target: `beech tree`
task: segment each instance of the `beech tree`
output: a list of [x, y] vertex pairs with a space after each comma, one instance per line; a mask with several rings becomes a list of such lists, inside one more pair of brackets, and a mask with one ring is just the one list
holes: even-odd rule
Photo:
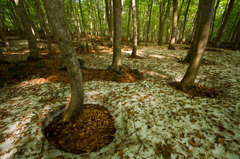
[[214, 8], [215, 0], [199, 0], [198, 14], [197, 23], [197, 27], [194, 35], [194, 39], [193, 42], [191, 46], [193, 49], [191, 60], [187, 70], [183, 78], [180, 83], [180, 86], [183, 87], [190, 87], [194, 83], [203, 55], [204, 51], [208, 41], [209, 34], [212, 17], [213, 10]]
[[175, 50], [175, 47], [174, 47], [176, 40], [177, 24], [177, 12], [178, 0], [173, 0], [173, 11], [172, 24], [172, 28], [171, 39], [168, 49]]
[[120, 71], [121, 61], [121, 25], [122, 21], [121, 8], [121, 0], [115, 0], [113, 1], [113, 5], [114, 23], [114, 37], [113, 56], [112, 65], [110, 66], [110, 70], [112, 70], [118, 72]]
[[63, 114], [63, 122], [66, 122], [74, 119], [80, 112], [82, 108], [84, 100], [84, 90], [83, 86], [82, 75], [80, 67], [75, 50], [74, 49], [72, 41], [70, 32], [68, 26], [66, 17], [63, 4], [64, 0], [43, 0], [43, 2], [47, 15], [48, 19], [52, 26], [62, 55], [62, 58], [67, 68], [68, 76], [70, 81], [71, 93], [71, 98], [69, 106], [67, 108]]
[[132, 0], [132, 11], [133, 27], [133, 47], [131, 57], [136, 57], [137, 53], [137, 45], [138, 39], [137, 24], [136, 9], [136, 4], [135, 0]]
[[222, 37], [227, 23], [230, 17], [230, 15], [232, 11], [234, 4], [234, 0], [229, 0], [227, 8], [225, 10], [225, 16], [224, 16], [220, 27], [217, 35], [215, 41], [214, 46], [220, 47], [218, 46], [220, 46]]
[[28, 45], [30, 50], [30, 54], [29, 58], [35, 59], [33, 60], [39, 59], [39, 57], [37, 45], [37, 41], [33, 31], [34, 29], [30, 26], [32, 26], [29, 19], [28, 18], [27, 14], [24, 7], [23, 2], [22, 0], [13, 0], [14, 4], [16, 8], [16, 11], [19, 16], [21, 20], [21, 22], [24, 28], [24, 31], [27, 37]]

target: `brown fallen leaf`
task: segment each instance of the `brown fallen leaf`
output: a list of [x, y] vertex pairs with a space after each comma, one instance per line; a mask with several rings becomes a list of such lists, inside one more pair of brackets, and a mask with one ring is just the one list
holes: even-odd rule
[[193, 136], [189, 141], [190, 144], [195, 147], [197, 146], [195, 142]]

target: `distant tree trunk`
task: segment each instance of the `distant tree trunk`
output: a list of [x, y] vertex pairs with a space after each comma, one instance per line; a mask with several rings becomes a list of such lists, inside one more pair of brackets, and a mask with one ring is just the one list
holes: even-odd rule
[[13, 5], [12, 1], [7, 1], [7, 3], [11, 17], [13, 22], [14, 28], [16, 31], [16, 32], [20, 34], [22, 31], [22, 27], [20, 22], [19, 19], [15, 13], [13, 6]]
[[136, 10], [136, 4], [135, 0], [132, 0], [132, 12], [133, 28], [133, 47], [131, 57], [136, 57], [137, 53], [137, 44], [138, 40], [137, 36], [138, 38], [137, 25]]
[[86, 47], [88, 51], [88, 37], [87, 32], [88, 34], [87, 28], [85, 22], [84, 13], [82, 9], [81, 1], [79, 1], [79, 5], [81, 16], [82, 22], [84, 29], [84, 31], [86, 35]]
[[92, 13], [90, 1], [88, 0], [87, 3], [88, 8], [87, 6], [88, 12], [88, 14], [90, 26], [91, 40], [93, 37], [93, 28], [92, 17]]
[[212, 25], [209, 39], [209, 42], [213, 41], [212, 40], [213, 33], [215, 22], [216, 13], [220, 2], [220, 0], [217, 0], [217, 2], [214, 10], [212, 24], [210, 25]]
[[171, 39], [168, 49], [173, 50], [175, 50], [175, 47], [174, 47], [176, 40], [177, 24], [177, 12], [178, 0], [173, 0], [173, 11], [172, 26], [172, 30]]
[[194, 38], [194, 42], [193, 42], [191, 47], [193, 47], [192, 57], [188, 68], [183, 78], [180, 83], [180, 86], [184, 88], [185, 87], [191, 87], [194, 82], [196, 78], [203, 55], [205, 49], [207, 44], [210, 28], [212, 17], [213, 10], [214, 8], [215, 0], [200, 0], [199, 3], [198, 12], [199, 12], [197, 20], [197, 30], [195, 33]]
[[221, 43], [222, 37], [224, 33], [225, 28], [231, 13], [233, 9], [234, 4], [234, 0], [229, 0], [229, 2], [228, 6], [225, 11], [226, 13], [224, 17], [223, 16], [223, 20], [218, 32], [217, 36], [215, 40], [214, 46], [219, 47]]
[[239, 39], [240, 35], [240, 21], [239, 19], [238, 25], [237, 32], [234, 39], [233, 48], [235, 50], [237, 50], [240, 42], [240, 37]]
[[50, 30], [48, 29], [46, 24], [45, 21], [41, 6], [41, 1], [39, 0], [34, 0], [37, 13], [40, 23], [41, 26], [43, 30], [44, 34], [46, 37], [48, 41], [48, 50], [51, 50], [51, 39], [50, 34], [51, 36]]
[[163, 21], [162, 21], [160, 26], [159, 29], [159, 38], [158, 45], [161, 46], [163, 41], [164, 34], [164, 30], [167, 18], [169, 14], [171, 1], [169, 0], [168, 0], [167, 5], [166, 11], [165, 12]]
[[98, 0], [96, 0], [97, 9], [98, 13], [98, 16], [99, 26], [101, 34], [101, 45], [103, 45], [103, 32], [101, 18], [101, 13], [100, 12]]
[[61, 0], [43, 0], [45, 9], [47, 13], [48, 18], [52, 26], [53, 26], [53, 30], [57, 39], [63, 59], [65, 64], [66, 64], [68, 75], [70, 81], [71, 93], [71, 98], [70, 103], [68, 107], [63, 114], [63, 122], [67, 122], [73, 120], [80, 112], [82, 108], [84, 99], [84, 91], [81, 71], [80, 67], [75, 50], [73, 46], [70, 32], [67, 23], [66, 16], [64, 10], [65, 9], [61, 7]]
[[191, 0], [188, 0], [188, 2], [186, 10], [184, 15], [184, 19], [183, 26], [180, 39], [180, 43], [185, 42], [185, 37], [184, 39], [185, 33], [186, 24], [187, 20], [187, 16], [189, 11], [189, 8]]
[[118, 72], [120, 71], [121, 61], [121, 23], [122, 19], [121, 10], [121, 0], [114, 0], [113, 3], [114, 22], [114, 37], [113, 56], [112, 65], [110, 66], [110, 70], [112, 70]]
[[131, 18], [131, 14], [132, 2], [129, 6], [128, 19], [127, 32], [127, 37], [129, 41], [131, 39], [130, 30], [130, 24]]
[[107, 21], [109, 34], [110, 40], [110, 46], [112, 46], [113, 42], [113, 38], [112, 27], [110, 13], [109, 6], [108, 8], [109, 4], [109, 1], [107, 0], [105, 0], [106, 12]]
[[81, 43], [80, 36], [80, 32], [82, 31], [79, 30], [80, 26], [78, 25], [76, 16], [74, 12], [73, 5], [73, 1], [71, 0], [69, 1], [70, 5], [71, 13], [74, 25], [76, 33], [77, 33], [77, 49], [80, 49]]
[[138, 40], [137, 38], [139, 44], [140, 40], [140, 19], [139, 6], [139, 0], [135, 0], [136, 2], [136, 10], [137, 24], [137, 33], [138, 37], [137, 35]]
[[146, 40], [146, 44], [145, 44], [147, 47], [148, 43], [149, 36], [149, 32], [151, 25], [151, 16], [152, 12], [153, 0], [149, 0], [150, 3], [148, 7], [148, 20], [147, 27]]
[[37, 45], [37, 41], [32, 31], [33, 29], [25, 11], [22, 0], [14, 0], [14, 3], [16, 7], [16, 11], [17, 13], [20, 17], [22, 24], [24, 28], [25, 33], [27, 36], [28, 45], [30, 50], [30, 54], [29, 58], [32, 58], [34, 60], [39, 59], [39, 57]]
[[181, 16], [181, 14], [182, 10], [181, 12], [184, 2], [184, 0], [182, 0], [178, 13], [177, 18], [177, 22], [179, 25], [179, 20]]

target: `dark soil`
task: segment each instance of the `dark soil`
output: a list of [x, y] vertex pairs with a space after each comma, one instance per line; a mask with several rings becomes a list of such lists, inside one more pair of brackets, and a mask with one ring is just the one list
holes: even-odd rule
[[116, 130], [114, 126], [114, 118], [110, 115], [110, 111], [103, 107], [96, 105], [88, 104], [90, 105], [84, 105], [82, 111], [79, 115], [74, 122], [64, 123], [61, 122], [61, 115], [55, 118], [45, 129], [45, 135], [49, 141], [51, 145], [52, 145], [61, 150], [72, 153], [77, 154], [88, 152], [92, 152], [97, 151], [103, 147], [109, 144], [114, 139], [114, 135]]
[[[3, 87], [4, 84], [11, 84], [25, 80], [30, 80], [35, 76], [34, 78], [43, 78], [47, 80], [47, 81], [56, 82], [54, 81], [61, 82], [69, 82], [69, 81], [66, 70], [59, 70], [59, 66], [61, 65], [61, 61], [57, 58], [57, 53], [53, 52], [49, 52], [49, 54], [47, 55], [42, 56], [42, 59], [37, 61], [24, 61], [15, 63], [7, 64], [0, 64], [0, 87]], [[83, 76], [83, 81], [99, 80], [103, 80], [121, 82], [132, 82], [143, 79], [143, 75], [137, 70], [133, 70], [128, 67], [122, 67], [120, 72], [117, 73], [117, 72], [109, 70], [94, 69], [86, 68], [81, 69], [82, 71]]]
[[174, 88], [190, 95], [194, 97], [197, 96], [202, 97], [206, 97], [213, 98], [220, 97], [218, 96], [224, 92], [216, 88], [212, 88], [205, 86], [201, 84], [194, 83], [192, 86], [193, 87], [188, 88], [184, 88], [180, 87], [180, 82], [173, 82], [168, 84], [170, 85], [170, 86]]

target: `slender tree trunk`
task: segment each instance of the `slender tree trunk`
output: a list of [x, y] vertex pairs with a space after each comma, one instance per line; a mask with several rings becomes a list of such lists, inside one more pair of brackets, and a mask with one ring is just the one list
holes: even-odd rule
[[164, 34], [164, 30], [167, 18], [169, 14], [170, 9], [170, 5], [171, 1], [169, 0], [168, 1], [166, 11], [165, 10], [164, 18], [159, 29], [159, 38], [158, 45], [161, 46], [163, 41]]
[[68, 107], [63, 114], [63, 122], [66, 122], [74, 119], [80, 112], [82, 108], [84, 100], [84, 91], [81, 71], [80, 67], [75, 50], [72, 43], [71, 35], [68, 28], [66, 16], [63, 8], [60, 4], [61, 0], [43, 0], [45, 9], [47, 13], [48, 18], [52, 26], [58, 42], [62, 56], [67, 68], [68, 76], [70, 80], [71, 94], [71, 98], [70, 103]]
[[223, 21], [219, 29], [217, 36], [215, 40], [214, 46], [219, 47], [221, 43], [222, 37], [224, 33], [225, 28], [231, 13], [234, 5], [234, 0], [229, 0], [229, 4], [227, 8], [225, 16], [223, 17]]
[[176, 40], [177, 24], [177, 12], [178, 0], [173, 0], [173, 11], [172, 26], [172, 30], [171, 39], [168, 49], [173, 50], [175, 50], [175, 47], [174, 47]]
[[180, 43], [185, 42], [185, 37], [184, 39], [185, 33], [186, 24], [187, 20], [187, 16], [189, 11], [189, 8], [191, 0], [188, 0], [188, 2], [186, 10], [184, 15], [184, 19], [182, 31], [180, 41]]
[[121, 61], [121, 23], [122, 19], [121, 10], [121, 0], [114, 0], [113, 3], [114, 22], [114, 37], [113, 56], [112, 65], [110, 66], [110, 70], [112, 70], [118, 72], [120, 71]]
[[148, 43], [149, 36], [149, 32], [151, 25], [151, 18], [152, 12], [153, 0], [150, 0], [148, 1], [152, 3], [149, 4], [148, 13], [149, 13], [148, 16], [149, 14], [148, 18], [147, 29], [146, 40], [146, 44], [145, 44], [147, 47]]
[[80, 34], [81, 31], [79, 30], [80, 26], [78, 25], [76, 16], [74, 12], [73, 5], [73, 1], [71, 0], [69, 1], [70, 5], [70, 8], [73, 21], [75, 30], [77, 34], [77, 49], [79, 49], [81, 45]]
[[131, 12], [132, 8], [131, 10], [132, 6], [132, 2], [129, 6], [128, 19], [127, 32], [127, 37], [129, 41], [131, 39], [130, 30], [130, 26], [131, 16]]
[[215, 23], [215, 19], [217, 10], [220, 2], [220, 0], [217, 0], [217, 2], [214, 10], [212, 24], [210, 25], [212, 25], [209, 39], [210, 43], [212, 40], [213, 32]]
[[238, 20], [240, 15], [240, 11], [238, 11], [237, 15], [232, 26], [231, 27], [231, 28], [228, 33], [228, 35], [226, 41], [227, 43], [231, 43], [233, 38], [234, 38], [234, 36], [238, 28], [238, 23], [239, 25]]
[[182, 0], [179, 11], [177, 17], [177, 22], [179, 25], [179, 20], [181, 16], [181, 12], [184, 2], [184, 0]]
[[184, 88], [185, 87], [191, 87], [194, 82], [196, 78], [203, 55], [205, 49], [207, 44], [210, 28], [212, 17], [213, 10], [214, 8], [215, 0], [200, 0], [199, 3], [198, 12], [199, 12], [197, 20], [197, 30], [194, 36], [194, 41], [196, 42], [192, 43], [193, 50], [192, 55], [192, 57], [189, 66], [183, 78], [180, 83], [180, 86]]
[[30, 54], [29, 58], [31, 58], [35, 60], [35, 59], [39, 59], [39, 57], [37, 45], [37, 41], [35, 37], [33, 32], [32, 31], [33, 29], [25, 11], [22, 0], [14, 0], [14, 3], [16, 7], [16, 11], [20, 17], [21, 19], [22, 24], [24, 28], [25, 33], [27, 36], [28, 45], [30, 50]]
[[87, 3], [88, 8], [87, 6], [88, 10], [88, 14], [90, 26], [91, 40], [93, 37], [93, 28], [92, 17], [92, 13], [90, 1], [88, 0]]
[[16, 31], [16, 32], [20, 34], [22, 31], [21, 23], [20, 23], [18, 18], [15, 13], [13, 6], [12, 1], [7, 1], [7, 3], [10, 14], [11, 17], [13, 22], [14, 28]]
[[112, 22], [112, 18], [110, 13], [111, 7], [110, 9], [111, 5], [111, 0], [110, 0], [110, 4], [108, 0], [105, 0], [106, 10], [106, 14], [107, 18], [108, 28], [110, 40], [110, 45], [108, 46], [112, 46], [113, 42], [113, 37]]
[[40, 21], [40, 24], [46, 37], [48, 41], [48, 50], [51, 50], [51, 39], [50, 34], [51, 36], [50, 30], [48, 29], [46, 24], [45, 21], [42, 10], [41, 6], [41, 2], [42, 1], [38, 0], [33, 1], [35, 2], [36, 9], [38, 17]]
[[237, 32], [234, 39], [233, 48], [235, 50], [237, 50], [239, 45], [240, 40], [239, 36], [240, 38], [240, 21], [239, 19], [238, 25]]
[[136, 57], [137, 53], [137, 44], [138, 40], [137, 36], [138, 38], [137, 25], [136, 10], [136, 3], [135, 1], [137, 0], [132, 0], [132, 12], [133, 28], [133, 47], [131, 57]]
[[86, 46], [88, 51], [88, 37], [87, 32], [88, 34], [87, 28], [85, 23], [84, 14], [83, 9], [82, 11], [82, 6], [81, 1], [79, 1], [79, 5], [81, 16], [82, 22], [84, 29], [84, 31], [86, 35]]
[[99, 6], [98, 0], [96, 2], [98, 14], [99, 27], [101, 34], [101, 45], [103, 45], [103, 31], [102, 27], [101, 16]]
[[139, 4], [139, 0], [135, 0], [136, 2], [136, 10], [137, 24], [137, 33], [138, 37], [137, 35], [138, 40], [137, 38], [138, 44], [140, 41], [140, 17]]

